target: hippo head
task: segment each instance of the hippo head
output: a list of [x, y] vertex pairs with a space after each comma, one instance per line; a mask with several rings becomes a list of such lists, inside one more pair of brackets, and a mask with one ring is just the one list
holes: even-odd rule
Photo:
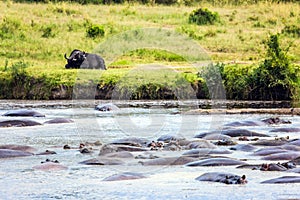
[[242, 177], [235, 175], [229, 175], [231, 176], [226, 176], [224, 183], [229, 184], [243, 184], [247, 183], [246, 177], [244, 174]]

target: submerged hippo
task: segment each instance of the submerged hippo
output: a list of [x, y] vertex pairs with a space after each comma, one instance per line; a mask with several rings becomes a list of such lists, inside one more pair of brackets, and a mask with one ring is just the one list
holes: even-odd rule
[[153, 159], [146, 161], [140, 161], [141, 164], [146, 166], [153, 165], [183, 165], [192, 162], [196, 160], [195, 158], [182, 156], [183, 157], [173, 157], [159, 158]]
[[56, 119], [49, 120], [44, 122], [44, 124], [50, 124], [65, 123], [74, 123], [74, 121], [70, 119], [60, 118], [54, 118]]
[[186, 139], [182, 136], [178, 135], [174, 135], [166, 134], [168, 135], [163, 135], [158, 138], [157, 141], [159, 141], [167, 143], [173, 141], [179, 141], [184, 140]]
[[236, 122], [232, 122], [224, 125], [227, 126], [233, 127], [248, 126], [260, 126], [265, 125], [265, 123], [260, 121], [240, 121]]
[[32, 153], [36, 151], [36, 149], [30, 146], [24, 145], [8, 144], [4, 145], [0, 145], [0, 149], [6, 149], [15, 150], [27, 152]]
[[202, 157], [212, 154], [231, 154], [232, 152], [226, 149], [216, 148], [218, 149], [211, 149], [204, 148], [200, 149], [194, 149], [187, 151], [183, 153], [184, 156], [195, 157]]
[[19, 120], [15, 119], [10, 119], [12, 120], [4, 120], [0, 121], [0, 127], [18, 127], [31, 126], [42, 125], [41, 123], [31, 120], [27, 119], [23, 119]]
[[256, 147], [250, 144], [237, 144], [233, 146], [229, 149], [231, 150], [240, 151], [250, 152], [255, 150], [256, 148]]
[[27, 109], [24, 109], [20, 110], [15, 110], [9, 111], [3, 114], [3, 116], [7, 116], [20, 117], [45, 117], [45, 115], [39, 112], [32, 110]]
[[261, 121], [268, 125], [272, 125], [285, 124], [291, 124], [291, 121], [287, 120], [280, 119], [279, 117], [273, 117], [269, 118], [262, 120]]
[[296, 166], [296, 164], [292, 162], [286, 162], [284, 163], [266, 163], [255, 165], [242, 165], [237, 167], [237, 168], [246, 169], [258, 170], [265, 171], [286, 171], [292, 169], [294, 169]]
[[215, 131], [204, 133], [199, 134], [193, 137], [199, 138], [203, 138], [213, 134], [214, 135], [219, 134], [228, 136], [233, 137], [240, 137], [244, 136], [251, 137], [271, 137], [268, 135], [259, 133], [252, 131], [251, 131], [244, 129], [228, 129], [220, 131]]
[[300, 176], [283, 176], [278, 178], [267, 180], [260, 183], [264, 184], [274, 184], [289, 183], [300, 183]]
[[292, 132], [300, 132], [300, 128], [296, 128], [291, 127], [287, 128], [277, 128], [270, 131], [271, 132], [287, 132], [285, 133]]
[[290, 151], [285, 151], [287, 152], [278, 153], [266, 156], [265, 156], [261, 159], [266, 160], [292, 160], [300, 156], [300, 152]]
[[191, 162], [186, 164], [186, 166], [194, 167], [199, 166], [222, 166], [239, 165], [243, 165], [247, 163], [234, 159], [228, 158], [219, 157], [221, 158], [210, 158], [204, 159], [197, 161]]
[[125, 151], [133, 152], [142, 151], [148, 151], [148, 149], [143, 148], [134, 146], [124, 145], [120, 145], [106, 144], [101, 147], [99, 155], [101, 156], [105, 155], [109, 153]]
[[34, 154], [29, 152], [17, 150], [5, 149], [0, 149], [0, 159], [3, 158], [7, 158], [20, 157], [31, 156]]
[[247, 183], [246, 177], [245, 175], [241, 176], [236, 175], [228, 173], [210, 172], [206, 173], [205, 173], [200, 176], [196, 178], [196, 180], [201, 181], [205, 181], [218, 182], [228, 184], [243, 184]]
[[115, 105], [111, 103], [106, 103], [108, 104], [101, 104], [96, 106], [95, 109], [96, 110], [104, 112], [113, 111], [118, 111], [121, 109]]
[[149, 142], [149, 140], [141, 138], [131, 137], [128, 138], [118, 139], [111, 142], [110, 144], [119, 145], [128, 145], [130, 146], [143, 147], [141, 146], [145, 147]]
[[39, 165], [34, 166], [33, 169], [37, 170], [46, 171], [53, 171], [64, 170], [68, 169], [68, 167], [61, 164], [56, 160], [54, 161], [52, 161], [48, 159], [47, 160], [43, 162]]
[[81, 162], [78, 164], [93, 165], [120, 165], [125, 164], [124, 162], [118, 159], [103, 158], [99, 157], [97, 158], [89, 159]]
[[102, 180], [105, 181], [115, 181], [130, 180], [139, 179], [146, 178], [146, 176], [142, 175], [144, 174], [129, 172], [123, 172], [125, 173], [117, 174], [113, 175]]

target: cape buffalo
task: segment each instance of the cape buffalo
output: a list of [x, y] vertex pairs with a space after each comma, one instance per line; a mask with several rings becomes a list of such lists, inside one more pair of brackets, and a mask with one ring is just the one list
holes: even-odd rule
[[65, 66], [66, 69], [74, 68], [77, 69], [79, 68], [84, 69], [97, 69], [106, 70], [104, 59], [99, 56], [95, 54], [87, 53], [83, 51], [76, 49], [72, 51], [69, 57], [66, 56], [66, 53], [64, 56], [68, 63]]

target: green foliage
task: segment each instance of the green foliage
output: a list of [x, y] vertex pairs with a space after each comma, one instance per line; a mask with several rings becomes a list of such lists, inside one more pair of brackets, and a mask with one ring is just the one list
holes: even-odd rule
[[127, 55], [134, 58], [144, 60], [149, 63], [157, 61], [176, 62], [183, 62], [186, 60], [181, 56], [164, 50], [154, 49], [137, 49], [137, 50], [129, 52]]
[[89, 25], [91, 26], [88, 26], [87, 30], [86, 28], [87, 37], [93, 38], [102, 37], [105, 35], [105, 31], [103, 26], [97, 25]]
[[228, 99], [242, 100], [248, 100], [248, 96], [251, 89], [249, 87], [249, 83], [250, 79], [249, 78], [251, 75], [253, 71], [254, 66], [243, 65], [239, 65], [235, 64], [234, 65], [230, 65], [224, 66], [224, 70], [222, 73], [222, 77], [224, 86], [226, 90], [226, 95]]
[[202, 68], [204, 69], [198, 73], [198, 76], [204, 79], [206, 86], [209, 91], [209, 94], [210, 98], [215, 99], [224, 99], [226, 94], [224, 93], [224, 89], [222, 81], [223, 77], [224, 67], [225, 65], [221, 63], [218, 63], [216, 64], [211, 63], [207, 66]]
[[55, 25], [49, 25], [45, 26], [41, 28], [42, 34], [41, 36], [44, 38], [51, 38], [55, 37], [57, 33], [56, 33], [55, 29]]
[[289, 35], [293, 37], [300, 37], [300, 26], [294, 25], [287, 25], [283, 28], [282, 33], [288, 35]]
[[201, 8], [194, 10], [189, 16], [189, 20], [188, 18], [189, 23], [194, 23], [198, 25], [204, 25], [211, 24], [209, 25], [215, 24], [215, 23], [220, 21], [220, 18], [218, 13], [217, 12], [213, 12], [209, 10], [206, 8]]
[[279, 34], [275, 34], [270, 36], [268, 40], [265, 43], [267, 48], [266, 57], [263, 63], [260, 64], [254, 71], [249, 82], [252, 91], [249, 95], [249, 99], [274, 100], [289, 100], [297, 96], [296, 91], [296, 87], [298, 83], [297, 73], [295, 69], [291, 63], [290, 59], [287, 53], [289, 48], [284, 49], [280, 46], [279, 39]]
[[155, 3], [158, 4], [168, 5], [172, 5], [177, 3], [177, 0], [155, 0]]
[[0, 38], [4, 39], [7, 38], [13, 38], [19, 29], [20, 29], [21, 23], [19, 20], [13, 18], [9, 18], [5, 17], [0, 25]]

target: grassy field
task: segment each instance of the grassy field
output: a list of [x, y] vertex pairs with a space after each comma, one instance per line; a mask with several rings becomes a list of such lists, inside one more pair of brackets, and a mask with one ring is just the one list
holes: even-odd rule
[[[189, 37], [204, 49], [213, 62], [253, 64], [261, 61], [265, 53], [263, 42], [270, 34], [283, 33], [281, 38], [282, 44], [286, 47], [290, 46], [289, 51], [293, 62], [300, 63], [300, 37], [299, 32], [293, 34], [288, 28], [296, 26], [299, 30], [300, 16], [300, 4], [293, 3], [279, 4], [264, 3], [252, 5], [214, 7], [208, 4], [200, 5], [196, 7], [176, 6], [120, 5], [84, 5], [64, 3], [32, 4], [14, 3], [10, 1], [0, 1], [0, 7], [1, 11], [0, 16], [0, 74], [2, 78], [8, 75], [9, 68], [18, 62], [25, 63], [27, 72], [35, 78], [46, 78], [55, 85], [63, 84], [71, 86], [80, 78], [84, 79], [82, 73], [79, 78], [76, 70], [67, 70], [63, 68], [65, 64], [64, 53], [68, 55], [75, 48], [88, 52], [92, 52], [112, 37], [125, 32], [143, 28], [168, 28]], [[154, 63], [159, 63], [171, 66], [177, 66], [176, 70], [194, 72], [192, 68], [186, 69], [191, 66], [182, 57], [171, 52], [154, 50], [143, 50], [125, 52], [108, 63], [108, 70], [100, 74], [107, 82], [116, 82], [130, 70], [139, 64]], [[221, 21], [216, 24], [199, 26], [188, 22], [189, 14], [198, 7], [206, 7], [211, 10], [219, 13]], [[96, 37], [88, 37], [87, 29], [94, 25], [101, 27], [104, 31], [103, 35]], [[96, 80], [98, 75], [88, 75], [88, 79]], [[153, 38], [147, 38], [150, 42]]]

